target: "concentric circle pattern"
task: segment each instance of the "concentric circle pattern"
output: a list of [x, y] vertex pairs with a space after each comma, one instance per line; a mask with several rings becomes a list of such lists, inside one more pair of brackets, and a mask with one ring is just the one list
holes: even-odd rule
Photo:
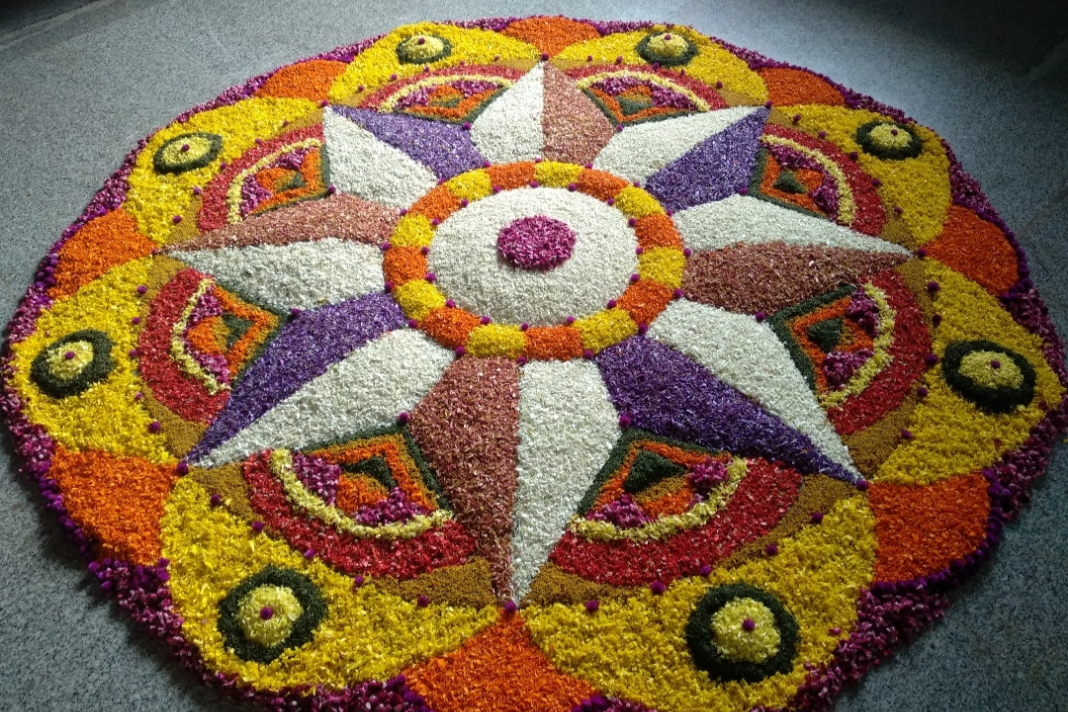
[[976, 570], [1026, 498], [1066, 420], [1064, 355], [1014, 239], [938, 135], [899, 112], [821, 77], [673, 25], [601, 23], [542, 17], [469, 23], [420, 23], [274, 71], [187, 113], [146, 139], [46, 257], [8, 332], [1, 406], [26, 468], [106, 592], [211, 685], [271, 709], [434, 710], [438, 712], [683, 712], [815, 709], [945, 611], [949, 591]]

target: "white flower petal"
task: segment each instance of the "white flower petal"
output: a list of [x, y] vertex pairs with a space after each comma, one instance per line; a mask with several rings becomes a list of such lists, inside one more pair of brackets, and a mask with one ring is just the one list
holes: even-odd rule
[[178, 253], [180, 259], [195, 268], [211, 275], [226, 288], [238, 293], [247, 300], [274, 310], [308, 309], [381, 290], [384, 286], [381, 250], [375, 246], [332, 238], [311, 242], [301, 242], [284, 245], [256, 245], [239, 248], [226, 248]]
[[752, 107], [736, 107], [659, 121], [647, 122], [628, 127], [614, 136], [599, 154], [594, 162], [594, 168], [612, 173], [631, 181], [642, 181], [685, 154], [706, 139], [720, 132], [759, 109]]
[[544, 139], [541, 121], [542, 117], [544, 88], [543, 83], [544, 74], [542, 65], [538, 64], [486, 108], [471, 125], [471, 139], [481, 154], [493, 163], [507, 163], [532, 159], [540, 157], [544, 147]]
[[437, 178], [430, 169], [415, 161], [404, 152], [381, 141], [370, 132], [332, 111], [325, 111], [323, 118], [323, 127], [331, 182], [341, 191], [369, 200], [400, 208], [409, 206], [437, 184]]
[[201, 462], [209, 466], [239, 460], [254, 452], [269, 448], [299, 448], [312, 444], [346, 437], [395, 424], [399, 413], [411, 410], [439, 380], [454, 356], [452, 352], [440, 346], [419, 331], [406, 329], [387, 333], [330, 366], [324, 374], [314, 379], [235, 436], [208, 454]]
[[687, 247], [696, 250], [718, 249], [736, 244], [755, 244], [773, 242], [783, 242], [789, 245], [818, 245], [878, 252], [888, 252], [911, 255], [907, 249], [876, 237], [861, 234], [827, 220], [775, 205], [767, 201], [747, 196], [735, 195], [722, 200], [703, 204], [674, 214], [674, 220]]
[[679, 299], [667, 307], [649, 328], [649, 336], [692, 358], [726, 383], [754, 399], [766, 410], [809, 438], [829, 458], [856, 474], [850, 453], [837, 434], [784, 346], [769, 326], [748, 315], [730, 313], [722, 309]]
[[606, 461], [619, 435], [618, 415], [611, 403], [597, 366], [589, 361], [574, 360], [569, 362], [541, 361], [525, 364], [520, 381], [520, 410], [518, 462], [518, 487], [514, 512], [514, 528], [511, 546], [513, 565], [512, 590], [516, 599], [522, 599], [565, 528], [567, 522]]

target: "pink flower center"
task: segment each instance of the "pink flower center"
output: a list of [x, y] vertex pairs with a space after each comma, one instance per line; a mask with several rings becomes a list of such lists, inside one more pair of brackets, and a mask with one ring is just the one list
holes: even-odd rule
[[560, 265], [571, 257], [576, 239], [574, 231], [564, 222], [546, 216], [536, 215], [517, 219], [501, 230], [498, 236], [497, 245], [498, 252], [502, 259], [513, 266], [521, 269], [546, 271]]

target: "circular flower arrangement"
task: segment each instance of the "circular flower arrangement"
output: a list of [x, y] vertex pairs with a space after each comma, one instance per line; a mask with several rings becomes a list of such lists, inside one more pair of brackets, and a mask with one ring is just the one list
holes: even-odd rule
[[1016, 515], [1065, 421], [1065, 357], [1013, 237], [937, 135], [900, 113], [823, 78], [675, 26], [533, 19], [416, 25], [261, 76], [184, 115], [143, 142], [48, 255], [8, 331], [2, 407], [28, 471], [108, 594], [209, 682], [273, 709], [692, 711], [818, 707], [944, 611], [949, 591], [986, 558], [1005, 521]]

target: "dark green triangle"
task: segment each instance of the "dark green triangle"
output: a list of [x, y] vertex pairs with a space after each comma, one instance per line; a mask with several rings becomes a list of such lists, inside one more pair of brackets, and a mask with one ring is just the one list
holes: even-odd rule
[[782, 170], [780, 174], [773, 185], [774, 189], [793, 194], [808, 194], [808, 187], [798, 178], [796, 174], [788, 170]]
[[658, 454], [643, 449], [636, 457], [623, 484], [623, 489], [630, 494], [635, 494], [656, 484], [668, 478], [680, 475], [686, 472], [686, 468]]
[[824, 353], [829, 353], [835, 349], [840, 341], [843, 325], [841, 317], [818, 322], [809, 327], [806, 333], [809, 339], [819, 347]]
[[349, 474], [369, 476], [379, 482], [388, 490], [395, 488], [397, 484], [385, 459], [379, 454], [354, 463], [346, 463], [341, 466], [343, 471]]
[[235, 343], [242, 338], [249, 329], [254, 325], [253, 321], [243, 318], [227, 312], [222, 313], [222, 319], [227, 329], [226, 343], [228, 349], [232, 348]]
[[289, 180], [281, 190], [287, 190], [298, 189], [306, 186], [306, 181], [303, 175], [298, 172], [294, 172], [293, 176]]
[[651, 102], [647, 101], [635, 100], [622, 97], [616, 97], [616, 100], [624, 116], [628, 116], [639, 113], [651, 106]]

